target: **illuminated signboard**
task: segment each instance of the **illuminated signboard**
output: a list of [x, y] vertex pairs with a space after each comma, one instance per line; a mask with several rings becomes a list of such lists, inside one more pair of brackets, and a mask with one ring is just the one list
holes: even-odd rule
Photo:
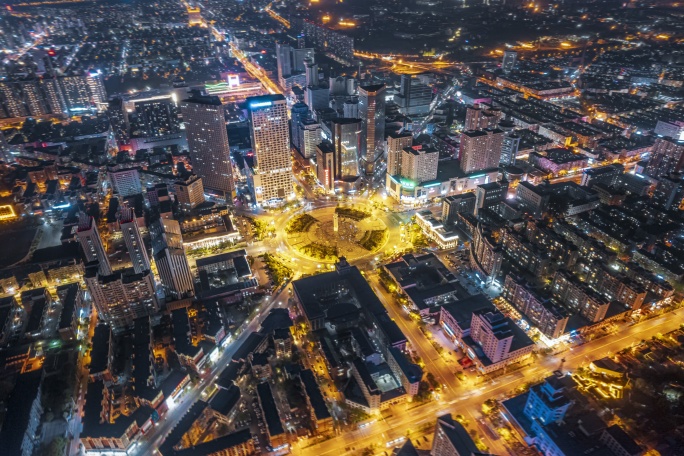
[[250, 104], [250, 108], [253, 109], [267, 107], [273, 106], [271, 101], [267, 101], [265, 102], [257, 102]]

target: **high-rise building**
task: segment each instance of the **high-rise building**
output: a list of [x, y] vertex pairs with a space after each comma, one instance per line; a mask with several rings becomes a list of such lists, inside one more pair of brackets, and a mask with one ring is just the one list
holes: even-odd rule
[[334, 150], [334, 178], [338, 180], [351, 179], [359, 176], [359, 151], [361, 123], [360, 119], [340, 118], [335, 118], [330, 121], [331, 140]]
[[131, 113], [126, 113], [130, 127], [131, 137], [159, 137], [180, 132], [181, 128], [178, 108], [170, 96], [168, 98], [150, 99], [138, 102], [134, 102], [134, 111]]
[[91, 98], [92, 101], [99, 110], [103, 110], [106, 109], [107, 95], [104, 85], [102, 72], [99, 70], [94, 70], [88, 72], [85, 76], [85, 80], [90, 90]]
[[465, 130], [478, 130], [486, 128], [496, 128], [503, 115], [502, 110], [495, 108], [484, 108], [478, 104], [472, 106], [468, 106], [466, 111]]
[[111, 182], [114, 193], [124, 197], [140, 194], [142, 193], [142, 185], [138, 170], [134, 168], [130, 169], [126, 169], [108, 172], [109, 178]]
[[112, 268], [105, 250], [105, 248], [93, 217], [80, 213], [79, 222], [77, 232], [77, 237], [84, 253], [85, 257], [85, 263], [96, 263], [98, 266], [97, 270], [100, 275], [107, 276], [112, 274]]
[[305, 96], [305, 101], [312, 111], [329, 108], [330, 100], [330, 95], [329, 88], [324, 86], [310, 86], [306, 87]]
[[670, 175], [658, 177], [658, 182], [654, 191], [652, 200], [653, 204], [666, 210], [677, 210], [682, 206], [684, 199], [684, 180], [681, 173], [671, 173]]
[[401, 163], [403, 150], [408, 147], [411, 147], [413, 143], [413, 135], [408, 132], [400, 133], [394, 132], [390, 132], [387, 137], [386, 147], [387, 167], [387, 173], [390, 175], [399, 175], [401, 172]]
[[498, 167], [503, 143], [504, 131], [497, 129], [486, 129], [479, 131], [466, 131], [461, 135], [461, 139], [459, 155], [461, 170], [466, 173], [470, 173]]
[[503, 55], [502, 68], [505, 73], [510, 73], [514, 68], [516, 63], [517, 57], [517, 52], [510, 50], [505, 50]]
[[681, 172], [684, 168], [684, 141], [678, 141], [668, 137], [658, 138], [656, 140], [652, 149], [650, 158], [644, 172], [650, 177], [657, 178], [673, 173]]
[[417, 145], [404, 148], [402, 152], [401, 167], [401, 176], [417, 183], [421, 183], [436, 179], [439, 156], [439, 152], [435, 149], [431, 147], [426, 147], [422, 145]]
[[304, 59], [305, 72], [306, 76], [306, 86], [315, 86], [319, 85], [318, 67], [315, 63], [313, 58], [308, 58], [308, 57]]
[[335, 151], [333, 145], [328, 141], [324, 141], [316, 146], [317, 153], [316, 156], [316, 160], [317, 176], [318, 180], [327, 191], [330, 192], [334, 191], [335, 182], [334, 173], [334, 161]]
[[398, 105], [402, 114], [407, 115], [420, 115], [428, 113], [432, 99], [432, 89], [428, 86], [424, 84], [417, 78], [413, 75], [402, 75], [401, 80], [400, 93], [393, 98]]
[[175, 182], [174, 187], [174, 191], [180, 207], [182, 211], [186, 212], [190, 211], [199, 205], [205, 202], [203, 182], [199, 176], [195, 175], [192, 175], [186, 179]]
[[279, 79], [292, 75], [292, 48], [288, 45], [276, 43], [276, 52], [277, 70]]
[[120, 229], [129, 254], [134, 271], [138, 274], [150, 271], [150, 263], [147, 251], [143, 241], [133, 208], [123, 207], [119, 211], [118, 218]]
[[45, 77], [41, 80], [41, 84], [45, 93], [46, 99], [51, 113], [56, 114], [62, 114], [68, 112], [68, 106], [58, 78], [54, 77]]
[[375, 170], [376, 161], [381, 157], [384, 151], [385, 129], [385, 84], [377, 84], [359, 87], [359, 116], [362, 122], [360, 149], [359, 155], [361, 158], [364, 171], [367, 175], [372, 175]]
[[24, 117], [28, 116], [28, 111], [22, 100], [22, 98], [18, 88], [12, 81], [0, 81], [0, 104], [4, 109], [6, 116], [11, 118], [16, 117]]
[[82, 75], [73, 75], [59, 78], [59, 83], [67, 105], [69, 112], [73, 114], [78, 112], [90, 110], [93, 106], [90, 88], [84, 76]]
[[310, 158], [316, 155], [316, 146], [321, 142], [322, 136], [322, 131], [319, 123], [312, 119], [305, 119], [299, 122], [299, 128], [297, 132], [301, 155], [306, 158]]
[[230, 154], [230, 149], [225, 121], [224, 109], [218, 97], [212, 96], [195, 96], [181, 102], [181, 110], [185, 126], [193, 170], [202, 180], [204, 187], [221, 192], [225, 195], [228, 201], [232, 201], [235, 191]]
[[298, 133], [299, 129], [299, 124], [301, 121], [310, 117], [310, 113], [309, 108], [304, 102], [298, 102], [293, 104], [290, 111], [290, 132], [292, 144], [301, 152], [300, 138]]
[[35, 79], [23, 81], [20, 84], [22, 96], [24, 102], [28, 110], [29, 115], [34, 116], [42, 116], [50, 113], [40, 86], [39, 81]]
[[350, 98], [352, 99], [345, 100], [343, 106], [343, 116], [346, 118], [359, 118], [359, 106], [357, 98]]
[[502, 166], [506, 166], [515, 165], [517, 153], [518, 153], [521, 137], [513, 133], [507, 133], [504, 137], [502, 144], [500, 163]]
[[255, 166], [251, 178], [255, 199], [258, 204], [272, 204], [293, 197], [292, 170], [286, 99], [281, 95], [266, 95], [257, 97], [251, 97], [247, 99], [251, 132], [251, 141], [255, 156]]
[[152, 242], [153, 257], [160, 280], [164, 288], [167, 299], [179, 299], [194, 296], [194, 280], [184, 251], [181, 231], [179, 223], [174, 220], [165, 219], [158, 216], [150, 225], [150, 235]]
[[468, 432], [461, 423], [452, 418], [453, 417], [449, 414], [438, 417], [430, 456], [471, 456], [481, 453], [473, 441]]

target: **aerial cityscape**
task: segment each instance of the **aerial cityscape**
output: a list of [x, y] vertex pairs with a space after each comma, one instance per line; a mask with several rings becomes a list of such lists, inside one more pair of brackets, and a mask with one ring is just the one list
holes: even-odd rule
[[684, 4], [673, 0], [479, 0], [8, 0], [0, 10], [0, 456], [479, 456], [684, 456]]

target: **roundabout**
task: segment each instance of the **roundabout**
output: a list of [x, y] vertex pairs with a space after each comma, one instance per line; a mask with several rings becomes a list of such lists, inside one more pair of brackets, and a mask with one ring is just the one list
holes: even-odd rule
[[357, 260], [372, 256], [387, 244], [389, 236], [389, 230], [385, 223], [373, 215], [373, 210], [365, 205], [358, 204], [352, 206], [322, 207], [293, 216], [287, 220], [284, 231], [284, 236], [287, 246], [299, 255], [318, 262], [333, 263], [340, 257], [345, 256], [349, 261]]

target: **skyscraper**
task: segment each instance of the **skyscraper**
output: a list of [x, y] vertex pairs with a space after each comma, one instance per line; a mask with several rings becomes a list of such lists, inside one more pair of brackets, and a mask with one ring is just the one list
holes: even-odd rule
[[290, 131], [292, 144], [301, 152], [301, 146], [299, 142], [299, 137], [298, 133], [299, 127], [299, 123], [310, 116], [309, 107], [304, 102], [298, 102], [293, 104], [290, 111]]
[[174, 220], [163, 219], [157, 215], [155, 220], [150, 225], [150, 233], [152, 244], [153, 256], [158, 274], [165, 291], [167, 298], [178, 299], [194, 296], [194, 281], [183, 247], [182, 235], [179, 223]]
[[403, 150], [408, 147], [411, 147], [413, 143], [413, 137], [411, 133], [406, 132], [402, 133], [390, 132], [387, 137], [386, 149], [387, 153], [387, 173], [390, 175], [399, 175], [401, 172], [401, 163]]
[[376, 161], [382, 156], [384, 150], [385, 122], [385, 84], [377, 84], [359, 87], [359, 116], [362, 122], [361, 129], [360, 156], [362, 160], [364, 171], [367, 175], [372, 175], [375, 170]]
[[292, 75], [292, 48], [288, 45], [276, 43], [276, 53], [277, 67], [278, 75], [279, 79]]
[[502, 68], [504, 72], [508, 74], [514, 69], [517, 58], [517, 51], [506, 50], [503, 55]]
[[228, 201], [232, 201], [234, 194], [235, 187], [233, 179], [228, 138], [225, 122], [224, 109], [218, 97], [212, 96], [196, 96], [181, 102], [181, 110], [186, 130], [193, 170], [202, 180], [205, 188], [209, 188], [223, 193]]
[[515, 165], [517, 153], [518, 153], [521, 137], [513, 133], [507, 133], [504, 137], [502, 145], [500, 164], [504, 166]]
[[428, 113], [432, 99], [432, 89], [423, 83], [413, 75], [402, 75], [401, 80], [400, 93], [394, 98], [400, 108], [400, 111], [405, 115], [419, 115]]
[[337, 180], [347, 180], [359, 177], [359, 152], [361, 122], [359, 119], [343, 118], [335, 118], [330, 121], [331, 139], [334, 151], [334, 178]]
[[252, 147], [255, 154], [255, 165], [251, 177], [253, 190], [257, 204], [272, 204], [293, 197], [292, 174], [292, 167], [290, 155], [290, 144], [286, 101], [283, 95], [267, 95], [256, 97], [251, 97], [247, 99], [249, 114]]
[[504, 131], [497, 129], [485, 129], [480, 131], [466, 131], [461, 135], [461, 139], [459, 155], [461, 170], [466, 173], [470, 173], [498, 167], [500, 159], [504, 135]]
[[306, 86], [316, 86], [319, 84], [318, 71], [318, 67], [315, 63], [313, 59], [308, 57], [304, 59], [305, 72], [306, 76]]
[[676, 173], [681, 172], [684, 168], [684, 141], [678, 141], [668, 137], [663, 138], [657, 138], [652, 148], [651, 155], [644, 173], [651, 177], [656, 178], [667, 175], [671, 173]]
[[126, 207], [122, 207], [119, 212], [118, 219], [124, 241], [128, 251], [134, 271], [139, 274], [150, 270], [150, 263], [147, 251], [142, 238], [133, 209]]
[[333, 169], [335, 160], [334, 161], [335, 151], [333, 145], [328, 141], [324, 141], [316, 146], [316, 157], [317, 179], [328, 192], [332, 192], [334, 189], [335, 178]]
[[181, 210], [188, 212], [205, 201], [203, 183], [201, 178], [196, 175], [192, 175], [184, 180], [180, 180], [174, 183], [174, 189], [175, 195], [179, 203]]
[[448, 414], [438, 417], [430, 456], [462, 456], [480, 454], [480, 452], [467, 431], [462, 425]]
[[306, 158], [310, 158], [316, 155], [316, 146], [321, 143], [322, 131], [319, 123], [312, 119], [305, 119], [300, 122], [297, 132], [301, 155]]
[[86, 263], [92, 263], [96, 262], [98, 266], [97, 272], [101, 275], [106, 276], [112, 274], [112, 269], [96, 224], [91, 216], [81, 213], [79, 218], [79, 222], [77, 232], [77, 237], [84, 253]]

